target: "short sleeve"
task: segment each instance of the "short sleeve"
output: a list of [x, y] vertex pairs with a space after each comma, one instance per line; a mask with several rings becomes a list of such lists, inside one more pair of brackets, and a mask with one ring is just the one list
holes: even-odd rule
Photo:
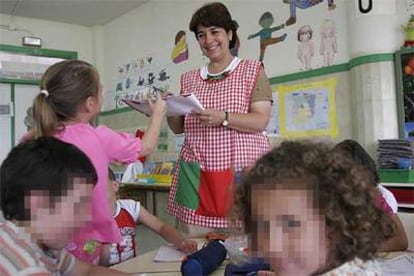
[[385, 200], [392, 210], [394, 214], [398, 212], [398, 204], [396, 199], [392, 192], [387, 189], [380, 184], [379, 183], [378, 188], [380, 191]]
[[133, 218], [135, 222], [137, 222], [139, 217], [140, 209], [140, 202], [138, 201], [133, 200], [129, 199], [122, 199], [118, 201], [120, 204], [121, 208], [125, 209]]
[[105, 126], [101, 125], [96, 128], [96, 131], [108, 154], [110, 159], [116, 161], [124, 163], [131, 163], [137, 160], [138, 157], [141, 150], [141, 140], [128, 133], [117, 132]]
[[251, 102], [264, 101], [271, 101], [271, 103], [273, 99], [272, 96], [272, 89], [270, 85], [269, 81], [263, 69], [261, 68], [258, 75], [257, 80], [252, 92], [251, 97]]

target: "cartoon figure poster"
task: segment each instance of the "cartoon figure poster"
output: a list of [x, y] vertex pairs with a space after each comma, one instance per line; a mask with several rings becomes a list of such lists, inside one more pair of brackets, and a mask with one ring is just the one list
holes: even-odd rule
[[265, 54], [266, 48], [271, 45], [284, 41], [287, 35], [286, 32], [280, 36], [273, 36], [272, 34], [277, 31], [285, 27], [285, 25], [283, 24], [276, 26], [272, 26], [274, 22], [274, 18], [271, 12], [266, 12], [262, 14], [259, 20], [259, 25], [263, 28], [256, 33], [249, 35], [248, 38], [249, 40], [258, 37], [260, 38], [260, 50], [259, 61], [263, 61]]
[[281, 85], [276, 88], [279, 93], [280, 132], [282, 137], [297, 137], [320, 136], [329, 136], [333, 138], [338, 135], [338, 131], [336, 115], [335, 100], [335, 95], [336, 79], [327, 79], [327, 80], [305, 84], [301, 84], [289, 86], [285, 86]]
[[171, 54], [171, 59], [173, 63], [177, 64], [182, 62], [188, 59], [189, 55], [189, 53], [186, 38], [186, 32], [183, 30], [179, 30], [181, 31], [178, 31], [175, 37], [175, 45]]

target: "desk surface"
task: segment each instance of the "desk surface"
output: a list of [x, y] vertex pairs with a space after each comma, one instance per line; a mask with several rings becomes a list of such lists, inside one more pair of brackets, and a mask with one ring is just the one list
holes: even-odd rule
[[[150, 275], [159, 276], [180, 276], [181, 274], [180, 270], [181, 262], [154, 262], [153, 259], [157, 253], [158, 249], [140, 255], [134, 258], [120, 264], [112, 266], [112, 268], [123, 272], [130, 273]], [[379, 257], [387, 259], [392, 259], [398, 256], [406, 253], [411, 254], [414, 253], [402, 252], [391, 252], [387, 253], [379, 253]], [[229, 261], [225, 260], [218, 269], [209, 275], [216, 276], [220, 276], [224, 275], [225, 267], [228, 262]]]
[[[156, 249], [140, 255], [134, 258], [119, 264], [112, 266], [111, 268], [124, 272], [129, 273], [144, 274], [148, 275], [165, 276], [169, 275], [174, 276], [181, 276], [180, 268], [181, 266], [181, 262], [154, 262], [153, 260], [156, 255], [158, 251], [158, 248]], [[216, 276], [220, 276], [224, 275], [225, 266], [228, 262], [226, 259], [217, 270], [209, 275]], [[196, 241], [201, 242], [200, 239]]]

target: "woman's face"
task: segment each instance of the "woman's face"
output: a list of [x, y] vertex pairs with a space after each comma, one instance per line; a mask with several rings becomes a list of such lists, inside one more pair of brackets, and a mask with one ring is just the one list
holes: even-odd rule
[[252, 236], [252, 241], [256, 248], [252, 248], [258, 256], [263, 257], [268, 261], [272, 268], [279, 272], [279, 275], [308, 275], [323, 265], [325, 261], [326, 255], [324, 217], [320, 215], [318, 211], [312, 208], [312, 201], [307, 191], [301, 190], [274, 190], [264, 189], [264, 190], [252, 190], [252, 216], [254, 224]]
[[232, 37], [232, 31], [227, 32], [224, 28], [212, 26], [210, 27], [206, 27], [199, 25], [197, 32], [197, 39], [201, 49], [205, 56], [206, 56], [212, 61], [219, 62], [226, 59], [231, 54], [229, 48], [229, 43]]

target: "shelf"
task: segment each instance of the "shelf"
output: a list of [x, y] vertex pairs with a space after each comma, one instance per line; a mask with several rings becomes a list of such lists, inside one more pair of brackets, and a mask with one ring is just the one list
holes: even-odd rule
[[398, 208], [413, 208], [414, 210], [414, 204], [406, 203], [398, 203]]
[[414, 188], [414, 183], [381, 183], [382, 186], [387, 187], [405, 187]]

